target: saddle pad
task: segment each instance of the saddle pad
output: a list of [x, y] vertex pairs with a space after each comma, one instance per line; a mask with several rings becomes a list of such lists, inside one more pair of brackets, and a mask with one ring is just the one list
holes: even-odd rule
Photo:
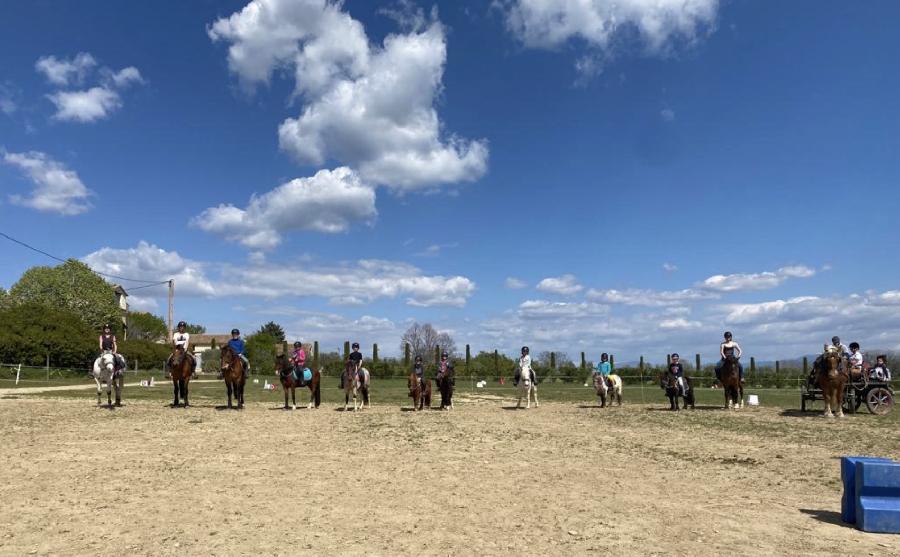
[[308, 368], [304, 368], [303, 371], [303, 382], [307, 382], [311, 381], [313, 375], [312, 371]]

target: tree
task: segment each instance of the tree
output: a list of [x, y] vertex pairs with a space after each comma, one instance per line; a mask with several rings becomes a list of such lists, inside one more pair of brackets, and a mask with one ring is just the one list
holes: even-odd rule
[[185, 329], [186, 332], [190, 334], [205, 334], [206, 330], [205, 326], [199, 325], [197, 324], [187, 323]]
[[272, 371], [276, 353], [275, 345], [279, 343], [277, 339], [269, 334], [261, 333], [254, 333], [246, 338], [245, 343], [245, 352], [247, 357], [251, 363], [251, 367], [257, 374], [262, 370], [267, 370]]
[[48, 355], [52, 366], [87, 368], [99, 352], [97, 332], [74, 313], [65, 309], [28, 302], [0, 310], [0, 323], [4, 323], [0, 330], [0, 361], [20, 363], [38, 366], [46, 364]]
[[257, 332], [256, 334], [266, 334], [274, 338], [279, 342], [284, 342], [286, 338], [284, 330], [281, 326], [273, 321], [270, 321], [262, 326]]
[[117, 304], [113, 287], [82, 262], [72, 259], [55, 267], [38, 266], [27, 270], [11, 288], [9, 294], [12, 304], [28, 304], [35, 303], [42, 306], [65, 309], [80, 317], [84, 322], [97, 331], [106, 323], [112, 324], [120, 319], [121, 311]]
[[7, 291], [0, 286], [0, 309], [7, 308], [10, 304], [10, 297]]
[[164, 340], [167, 335], [167, 324], [163, 319], [148, 312], [129, 312], [126, 316], [126, 324], [129, 340], [140, 340], [155, 341]]
[[408, 328], [401, 338], [400, 351], [404, 352], [406, 344], [409, 344], [413, 357], [420, 356], [427, 362], [431, 361], [434, 357], [435, 347], [440, 347], [442, 351], [447, 351], [452, 358], [456, 352], [456, 347], [455, 342], [449, 333], [437, 331], [432, 325], [428, 323], [421, 325], [417, 322]]

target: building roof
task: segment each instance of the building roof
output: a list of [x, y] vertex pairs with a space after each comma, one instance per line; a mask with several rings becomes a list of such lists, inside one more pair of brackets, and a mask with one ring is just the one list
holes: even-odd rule
[[191, 334], [191, 345], [195, 346], [202, 345], [211, 345], [214, 338], [217, 346], [221, 346], [227, 343], [231, 338], [231, 334]]
[[128, 295], [127, 293], [121, 285], [115, 285], [114, 292], [118, 295], [127, 297]]

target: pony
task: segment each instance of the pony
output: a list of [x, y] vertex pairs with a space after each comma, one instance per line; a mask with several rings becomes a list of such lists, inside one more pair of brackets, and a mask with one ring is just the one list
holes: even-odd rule
[[224, 345], [221, 350], [221, 369], [226, 386], [228, 401], [227, 406], [229, 409], [233, 408], [232, 399], [232, 395], [236, 400], [237, 409], [242, 409], [244, 405], [244, 392], [245, 382], [243, 361], [237, 353], [228, 345]]
[[660, 382], [661, 388], [665, 390], [666, 395], [670, 401], [670, 410], [676, 411], [680, 410], [678, 399], [680, 396], [683, 400], [685, 410], [690, 406], [691, 410], [695, 408], [694, 394], [691, 380], [688, 376], [683, 377], [683, 388], [679, 387], [678, 379], [675, 374], [667, 370], [660, 377]]
[[536, 383], [533, 379], [532, 370], [522, 367], [520, 370], [518, 384], [517, 383], [518, 400], [516, 408], [521, 408], [521, 401], [524, 395], [526, 402], [526, 409], [530, 409], [531, 405], [531, 399], [534, 398], [535, 407], [539, 407], [537, 392]]
[[[288, 410], [288, 391], [290, 390], [292, 404], [291, 409], [296, 410], [296, 396], [295, 391], [297, 387], [308, 387], [310, 391], [310, 400], [307, 409], [318, 408], [321, 402], [321, 393], [320, 389], [321, 375], [321, 370], [316, 370], [311, 373], [311, 377], [308, 381], [304, 381], [302, 375], [298, 377], [294, 372], [294, 367], [287, 356], [282, 354], [276, 356], [275, 369], [276, 373], [279, 377], [284, 391], [284, 408]], [[300, 374], [304, 374], [304, 370], [297, 370]]]
[[842, 356], [834, 346], [826, 346], [818, 369], [817, 382], [822, 390], [825, 409], [823, 416], [829, 418], [834, 417], [833, 410], [839, 418], [844, 417], [842, 405], [846, 386], [849, 376], [846, 365], [842, 365]]
[[597, 397], [599, 406], [602, 408], [607, 406], [607, 397], [609, 394], [609, 407], [615, 400], [620, 407], [622, 403], [622, 392], [623, 382], [620, 376], [613, 374], [608, 375], [608, 380], [611, 386], [603, 378], [601, 374], [594, 374], [593, 384]]
[[408, 380], [409, 395], [413, 400], [413, 408], [418, 411], [427, 408], [431, 409], [432, 389], [431, 380], [423, 377], [420, 382], [419, 377], [414, 373], [410, 373]]
[[173, 382], [174, 399], [172, 406], [174, 408], [179, 406], [179, 396], [182, 400], [185, 408], [189, 406], [188, 398], [189, 384], [193, 369], [193, 363], [185, 351], [183, 346], [176, 346], [172, 354], [167, 362], [168, 371]]
[[[369, 371], [365, 368], [360, 368], [357, 372], [354, 361], [348, 360], [345, 365], [345, 369], [342, 375], [342, 381], [345, 393], [345, 402], [344, 411], [348, 410], [349, 401], [352, 396], [355, 411], [371, 406], [369, 396], [370, 376]], [[358, 403], [361, 398], [361, 403]]]
[[121, 406], [121, 393], [123, 386], [123, 375], [121, 370], [116, 370], [116, 357], [111, 351], [104, 351], [102, 355], [95, 360], [92, 371], [92, 375], [97, 385], [97, 405], [101, 406], [101, 383], [105, 383], [108, 402], [110, 409], [113, 405], [111, 395], [111, 391], [114, 387], [115, 393], [115, 406]]
[[743, 408], [743, 388], [740, 382], [738, 360], [732, 355], [728, 355], [722, 367], [720, 378], [725, 397], [726, 404], [726, 408], [735, 410]]
[[441, 401], [440, 410], [453, 410], [453, 404], [452, 400], [455, 384], [455, 369], [449, 365], [444, 371], [439, 371], [435, 379], [435, 381], [441, 396]]

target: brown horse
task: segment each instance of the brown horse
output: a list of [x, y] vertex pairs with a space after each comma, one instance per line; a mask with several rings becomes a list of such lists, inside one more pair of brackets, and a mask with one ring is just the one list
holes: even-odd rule
[[224, 345], [221, 350], [221, 369], [227, 390], [228, 401], [227, 408], [233, 408], [232, 397], [236, 398], [237, 409], [242, 409], [244, 404], [244, 389], [245, 385], [244, 366], [242, 359], [229, 345]]
[[185, 408], [189, 406], [188, 398], [189, 384], [191, 378], [193, 367], [193, 363], [190, 357], [186, 353], [183, 346], [176, 346], [168, 361], [168, 370], [173, 382], [174, 398], [172, 407], [179, 407], [179, 396], [182, 400]]
[[683, 389], [679, 387], [676, 375], [670, 371], [666, 370], [660, 377], [660, 384], [670, 401], [670, 410], [676, 411], [680, 410], [679, 397], [683, 398], [685, 410], [689, 407], [694, 410], [695, 405], [694, 394], [691, 380], [688, 376], [683, 377]]
[[432, 389], [431, 380], [423, 377], [421, 381], [415, 373], [411, 373], [408, 379], [409, 395], [413, 400], [413, 407], [416, 411], [431, 407]]
[[[307, 407], [310, 409], [319, 407], [321, 400], [320, 382], [321, 380], [321, 371], [317, 370], [313, 371], [310, 380], [305, 382], [302, 381], [303, 377], [295, 378], [294, 371], [294, 367], [287, 356], [283, 355], [276, 355], [275, 370], [279, 376], [284, 392], [284, 408], [288, 409], [288, 393], [289, 389], [292, 403], [291, 409], [296, 409], [296, 395], [295, 391], [297, 387], [308, 387], [310, 391], [310, 401]], [[303, 370], [298, 370], [298, 373], [302, 374]]]
[[849, 378], [847, 371], [847, 365], [842, 365], [842, 355], [834, 347], [826, 346], [825, 351], [820, 361], [817, 378], [818, 383], [823, 393], [823, 398], [825, 405], [825, 410], [823, 414], [826, 417], [834, 417], [833, 410], [839, 418], [844, 417], [842, 405], [844, 398], [845, 388]]
[[727, 409], [739, 409], [743, 407], [743, 388], [740, 382], [738, 359], [729, 354], [726, 358], [721, 370], [721, 380], [726, 402]]
[[454, 389], [455, 379], [455, 373], [453, 367], [448, 367], [445, 372], [439, 372], [436, 378], [436, 383], [441, 395], [441, 410], [452, 410], [453, 408], [452, 398]]

